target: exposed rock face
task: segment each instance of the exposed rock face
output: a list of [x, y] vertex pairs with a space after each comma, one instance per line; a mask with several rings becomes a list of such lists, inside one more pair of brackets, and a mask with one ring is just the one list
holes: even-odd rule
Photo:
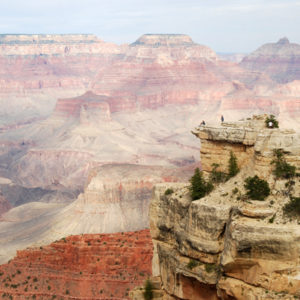
[[241, 65], [242, 66], [253, 71], [263, 72], [269, 75], [271, 78], [280, 83], [284, 83], [300, 79], [300, 45], [292, 43], [291, 44], [287, 38], [282, 38], [276, 43], [272, 43], [266, 44], [262, 46], [251, 54], [247, 56], [242, 60]]
[[85, 124], [89, 124], [96, 125], [100, 121], [110, 121], [110, 109], [108, 101], [108, 97], [104, 96], [96, 95], [91, 92], [84, 93], [85, 94], [75, 98], [63, 99], [58, 99], [54, 113], [54, 115], [60, 116], [63, 118], [70, 119], [74, 118], [76, 119], [80, 119], [80, 123]]
[[[37, 242], [54, 220], [58, 220], [59, 230], [48, 238], [74, 229], [74, 222], [62, 215], [57, 219], [58, 210], [67, 207], [64, 213], [78, 211], [69, 206], [72, 197], [64, 197], [65, 194], [76, 195], [84, 190], [84, 185], [91, 171], [106, 164], [122, 163], [124, 168], [134, 164], [158, 166], [162, 169], [176, 166], [189, 168], [198, 162], [199, 145], [192, 136], [185, 133], [204, 119], [210, 126], [219, 121], [219, 113], [224, 114], [227, 121], [263, 111], [275, 113], [281, 122], [290, 125], [300, 126], [298, 120], [300, 108], [299, 85], [296, 81], [283, 85], [276, 84], [266, 75], [246, 70], [237, 64], [220, 60], [212, 49], [195, 43], [186, 35], [145, 35], [134, 44], [119, 46], [106, 43], [91, 35], [51, 35], [47, 36], [31, 35], [7, 35], [1, 37], [0, 64], [0, 176], [10, 179], [13, 185], [28, 191], [37, 191], [32, 200], [39, 203], [28, 204], [27, 209], [34, 207], [33, 214], [29, 214], [31, 221], [24, 224], [20, 221], [24, 215], [24, 207], [5, 215], [5, 225], [1, 224], [1, 239], [10, 250], [0, 249], [6, 253], [16, 250], [17, 245], [24, 247], [30, 242]], [[118, 216], [128, 216], [128, 210], [125, 214], [116, 200], [111, 206]], [[25, 196], [11, 204], [25, 204], [30, 197]], [[84, 221], [91, 214], [91, 210], [81, 208]], [[141, 183], [125, 185], [131, 190], [134, 186], [140, 191]], [[135, 226], [145, 224], [145, 220], [136, 223], [136, 215], [132, 220]], [[117, 191], [118, 180], [109, 187]], [[36, 235], [32, 238], [28, 236], [30, 227]], [[12, 229], [8, 242], [6, 237], [8, 228]], [[141, 204], [137, 201], [136, 211], [141, 211]], [[18, 243], [22, 234], [28, 238]], [[12, 187], [7, 194], [11, 195], [16, 191]], [[87, 221], [87, 229], [95, 228]], [[111, 229], [119, 225], [112, 222]], [[144, 192], [135, 196], [143, 198]], [[72, 225], [64, 227], [65, 221]], [[106, 195], [105, 189], [98, 189]], [[78, 200], [77, 204], [81, 207], [82, 203]], [[48, 213], [46, 207], [49, 203]]]
[[[292, 131], [264, 128], [265, 115], [231, 124], [224, 124], [220, 127], [202, 127], [193, 132], [202, 140], [201, 156], [204, 170], [211, 171], [210, 163], [219, 163], [225, 170], [229, 150], [235, 152], [241, 169], [240, 173], [223, 184], [219, 185], [208, 196], [195, 201], [191, 200], [187, 184], [160, 184], [155, 187], [150, 206], [150, 228], [154, 246], [153, 275], [161, 277], [162, 290], [166, 299], [231, 299], [292, 299], [300, 296], [300, 272], [299, 268], [300, 240], [300, 231], [297, 219], [291, 219], [283, 214], [282, 206], [289, 201], [286, 191], [286, 180], [275, 180], [272, 171], [273, 167], [270, 163], [274, 158], [273, 149], [282, 149], [286, 155], [287, 160], [299, 168], [300, 162], [299, 134]], [[244, 192], [244, 179], [255, 174], [266, 179], [271, 186], [272, 194], [264, 201], [244, 201], [240, 199]], [[293, 196], [299, 196], [300, 182], [297, 178], [292, 192]], [[171, 188], [175, 191], [169, 195], [165, 195], [166, 188]], [[132, 297], [134, 298], [137, 294], [133, 292]]]
[[192, 170], [181, 168], [163, 168], [158, 166], [120, 165], [107, 165], [96, 168], [91, 172], [84, 192], [71, 204], [64, 201], [53, 201], [31, 202], [17, 207], [4, 214], [0, 223], [0, 263], [6, 262], [15, 255], [16, 251], [32, 245], [44, 245], [66, 236], [77, 234], [85, 234], [106, 233], [137, 230], [149, 228], [148, 212], [149, 202], [153, 185], [162, 182], [173, 182], [188, 178]]
[[[116, 45], [103, 42], [93, 35], [0, 35], [0, 102], [4, 108], [1, 112], [1, 123], [8, 124], [15, 124], [15, 122], [29, 121], [39, 116], [48, 116], [54, 107], [57, 98], [75, 97], [87, 91], [92, 79], [100, 70], [109, 65], [120, 52], [121, 48]], [[11, 99], [8, 106], [7, 99]]]
[[137, 284], [142, 284], [151, 273], [152, 245], [149, 230], [106, 235], [102, 234], [71, 236], [39, 248], [29, 248], [18, 252], [16, 257], [7, 264], [0, 266], [0, 294], [3, 298], [24, 299], [31, 297], [38, 299], [70, 298], [75, 299], [128, 299], [128, 291]]

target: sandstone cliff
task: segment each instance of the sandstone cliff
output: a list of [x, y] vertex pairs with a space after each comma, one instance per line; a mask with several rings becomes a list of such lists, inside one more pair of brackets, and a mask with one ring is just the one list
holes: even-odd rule
[[[291, 130], [267, 129], [264, 123], [265, 115], [233, 123], [225, 123], [217, 127], [200, 127], [193, 132], [201, 141], [201, 157], [203, 169], [206, 174], [211, 173], [211, 163], [218, 163], [224, 171], [231, 151], [236, 155], [241, 170], [236, 176], [217, 186], [208, 196], [193, 202], [190, 198], [188, 184], [162, 184], [155, 186], [150, 207], [150, 228], [154, 246], [153, 275], [160, 277], [161, 290], [156, 299], [242, 299], [296, 299], [300, 297], [300, 234], [299, 221], [284, 214], [282, 208], [289, 200], [286, 179], [275, 179], [272, 171], [274, 167], [271, 162], [274, 158], [273, 149], [282, 149], [287, 160], [296, 167], [300, 168], [300, 135]], [[271, 187], [271, 193], [265, 201], [245, 200], [244, 178], [256, 175], [268, 181]], [[299, 177], [295, 181], [291, 193], [299, 198], [300, 182]], [[132, 299], [141, 299], [141, 290], [131, 292]], [[167, 188], [171, 188], [175, 191], [169, 195], [164, 194]]]
[[29, 248], [18, 252], [16, 257], [6, 264], [0, 266], [0, 293], [1, 299], [88, 299], [128, 299], [128, 291], [137, 284], [141, 284], [151, 273], [152, 245], [149, 230], [114, 234], [100, 234], [72, 236], [56, 241], [49, 245], [37, 248]]

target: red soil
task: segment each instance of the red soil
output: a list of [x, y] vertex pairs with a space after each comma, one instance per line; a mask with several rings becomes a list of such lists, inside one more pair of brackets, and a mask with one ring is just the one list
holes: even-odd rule
[[92, 234], [71, 236], [46, 246], [18, 251], [17, 256], [7, 264], [0, 265], [0, 295], [4, 299], [128, 299], [128, 291], [134, 287], [143, 284], [146, 278], [151, 275], [152, 245], [149, 229], [143, 231], [112, 234]]

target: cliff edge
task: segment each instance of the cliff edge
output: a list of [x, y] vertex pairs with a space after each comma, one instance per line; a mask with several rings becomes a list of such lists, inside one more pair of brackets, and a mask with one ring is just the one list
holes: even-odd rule
[[[217, 127], [199, 127], [192, 132], [201, 140], [201, 160], [205, 177], [211, 174], [213, 162], [218, 164], [225, 173], [230, 153], [235, 153], [240, 170], [238, 174], [225, 182], [215, 186], [214, 190], [209, 195], [194, 201], [190, 198], [189, 184], [160, 184], [155, 186], [150, 207], [150, 229], [154, 247], [154, 251], [152, 271], [155, 278], [156, 293], [154, 299], [244, 299], [300, 299], [300, 232], [299, 219], [282, 213], [284, 205], [290, 201], [290, 196], [299, 197], [300, 187], [299, 177], [293, 178], [292, 188], [290, 185], [291, 179], [276, 178], [274, 174], [274, 150], [280, 149], [286, 161], [298, 169], [300, 165], [300, 135], [292, 130], [270, 129], [265, 127], [265, 116], [256, 116], [234, 123], [224, 123]], [[244, 183], [246, 178], [255, 174], [269, 183], [271, 194], [263, 201], [252, 200], [246, 197]], [[142, 299], [142, 290], [137, 288], [130, 294], [133, 299]], [[170, 188], [173, 192], [165, 193]]]

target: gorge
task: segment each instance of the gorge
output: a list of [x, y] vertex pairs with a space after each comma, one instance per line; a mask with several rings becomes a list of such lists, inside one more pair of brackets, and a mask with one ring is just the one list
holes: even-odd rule
[[[0, 34], [0, 259], [4, 272], [17, 273], [6, 264], [12, 259], [26, 268], [28, 263], [38, 264], [36, 252], [45, 254], [45, 272], [54, 268], [55, 263], [48, 266], [48, 257], [57, 246], [55, 241], [66, 238], [68, 244], [59, 241], [59, 247], [70, 249], [73, 242], [80, 244], [77, 250], [81, 253], [83, 240], [94, 235], [137, 231], [151, 228], [157, 267], [153, 269], [153, 276], [160, 275], [166, 294], [184, 299], [201, 299], [197, 292], [190, 291], [190, 277], [206, 297], [235, 297], [240, 300], [241, 292], [235, 285], [242, 285], [244, 295], [262, 295], [267, 290], [269, 296], [284, 290], [275, 277], [286, 278], [285, 272], [291, 272], [286, 282], [292, 282], [293, 288], [287, 289], [287, 297], [299, 296], [295, 290], [299, 283], [293, 260], [297, 261], [298, 231], [278, 212], [279, 206], [267, 207], [230, 201], [232, 187], [224, 187], [221, 198], [214, 191], [207, 201], [215, 202], [212, 197], [217, 197], [222, 208], [205, 206], [207, 213], [203, 219], [213, 222], [207, 233], [202, 227], [200, 237], [208, 240], [201, 245], [193, 240], [199, 238], [194, 226], [204, 226], [201, 218], [194, 224], [193, 214], [197, 214], [196, 203], [188, 200], [187, 190], [179, 182], [188, 182], [196, 167], [200, 167], [206, 172], [211, 172], [211, 163], [227, 161], [231, 149], [239, 157], [240, 167], [262, 175], [267, 179], [270, 174], [270, 157], [263, 151], [286, 146], [292, 162], [298, 166], [297, 138], [287, 127], [299, 132], [300, 101], [299, 46], [284, 39], [264, 45], [254, 52], [245, 56], [240, 63], [225, 60], [208, 47], [195, 43], [189, 36], [181, 34], [145, 34], [130, 44], [118, 45], [102, 41], [96, 35], [19, 35]], [[266, 250], [250, 244], [258, 242], [251, 236], [242, 241], [243, 246], [237, 245], [223, 235], [244, 235], [243, 226], [256, 231], [251, 222], [264, 223], [276, 213], [275, 223], [261, 228], [276, 231], [276, 242], [280, 244], [285, 233], [293, 236], [282, 247], [291, 249], [287, 259], [288, 271], [269, 267], [277, 257], [272, 251], [270, 260], [258, 256], [249, 257], [250, 248], [260, 253]], [[261, 113], [274, 114], [279, 121], [280, 130], [259, 139], [264, 124], [261, 119], [242, 121], [237, 125], [230, 122]], [[196, 275], [185, 267], [190, 258], [200, 261]], [[205, 264], [225, 267], [220, 279], [215, 271], [205, 272]], [[146, 240], [148, 272], [150, 276], [151, 243], [149, 235]], [[194, 134], [201, 139], [201, 147], [195, 136], [188, 133], [204, 119], [207, 127], [194, 130]], [[119, 298], [125, 297], [126, 289], [142, 283], [145, 278], [137, 276], [138, 280], [124, 288]], [[21, 298], [18, 285], [19, 296], [3, 283], [0, 292]], [[163, 256], [167, 252], [180, 266], [180, 273]], [[177, 192], [168, 198], [162, 194], [169, 185]], [[291, 225], [290, 231], [276, 230], [282, 221]], [[46, 299], [53, 296], [44, 284], [40, 291]], [[173, 233], [172, 217], [181, 222]], [[151, 194], [154, 186], [154, 196], [150, 209], [150, 222], [148, 216]], [[224, 253], [225, 243], [232, 247], [230, 254]], [[230, 232], [229, 223], [237, 227], [238, 232]], [[158, 228], [155, 214], [159, 215], [162, 228]], [[108, 291], [101, 299], [114, 299]], [[182, 232], [192, 230], [191, 237], [186, 238]], [[225, 116], [225, 123], [219, 128], [221, 115]], [[69, 298], [63, 290], [59, 290], [61, 298]], [[270, 277], [270, 286], [260, 283]], [[260, 266], [268, 271], [267, 275], [261, 274]], [[153, 213], [155, 204], [163, 209]], [[235, 255], [243, 247], [247, 253]], [[263, 150], [267, 141], [273, 145]], [[167, 208], [159, 201], [169, 201]], [[65, 269], [68, 276], [75, 270]], [[249, 160], [257, 159], [249, 168]], [[179, 215], [189, 211], [190, 217]], [[91, 292], [88, 297], [94, 300], [95, 295]], [[33, 259], [26, 262], [25, 254]], [[182, 239], [180, 247], [176, 238]], [[162, 265], [158, 267], [158, 255]]]

